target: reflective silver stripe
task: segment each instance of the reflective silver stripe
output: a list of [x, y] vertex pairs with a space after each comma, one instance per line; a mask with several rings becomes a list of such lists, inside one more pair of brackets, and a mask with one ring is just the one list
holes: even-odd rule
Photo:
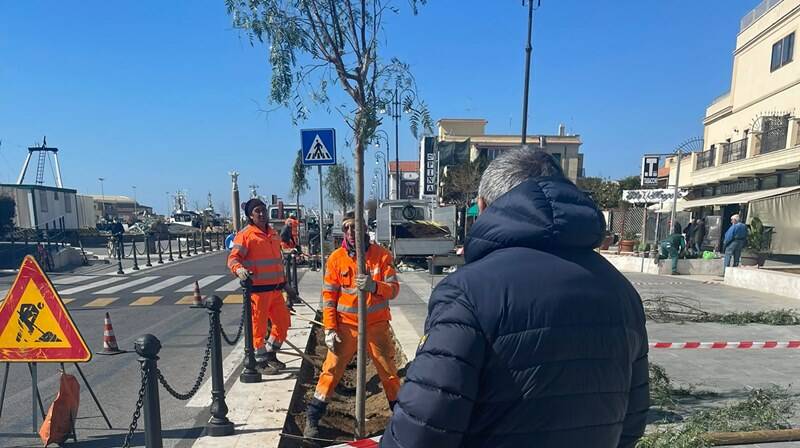
[[338, 292], [341, 290], [341, 286], [327, 283], [323, 283], [323, 290], [334, 292]]
[[[377, 311], [388, 308], [388, 302], [385, 301], [372, 305], [367, 308], [367, 315]], [[358, 307], [349, 307], [341, 305], [337, 305], [337, 311], [342, 312], [357, 314], [358, 312]]]
[[342, 288], [341, 291], [347, 294], [356, 295], [358, 291], [358, 289], [356, 288]]
[[254, 278], [257, 279], [262, 280], [266, 280], [279, 279], [283, 280], [284, 276], [284, 272], [262, 272], [255, 274]]
[[278, 258], [267, 258], [269, 259], [245, 260], [242, 263], [243, 265], [248, 267], [257, 266], [269, 266], [278, 265], [282, 264], [282, 260]]
[[335, 302], [331, 301], [323, 301], [323, 308], [337, 308], [337, 304]]
[[386, 282], [398, 282], [398, 280], [396, 276], [394, 275], [389, 275], [391, 276], [387, 276], [384, 280]]
[[238, 244], [234, 244], [232, 249], [238, 249], [244, 257], [245, 256], [246, 256], [248, 251], [246, 247], [242, 245]]

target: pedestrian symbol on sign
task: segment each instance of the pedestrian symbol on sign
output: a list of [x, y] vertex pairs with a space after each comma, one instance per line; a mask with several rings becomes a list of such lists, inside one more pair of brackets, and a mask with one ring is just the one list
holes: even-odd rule
[[305, 159], [308, 161], [329, 161], [333, 159], [330, 153], [318, 135], [314, 139], [309, 152], [307, 154]]

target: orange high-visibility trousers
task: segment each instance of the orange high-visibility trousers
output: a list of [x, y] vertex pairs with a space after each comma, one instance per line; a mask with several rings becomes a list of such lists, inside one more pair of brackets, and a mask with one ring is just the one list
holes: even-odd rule
[[[383, 321], [367, 326], [367, 350], [377, 371], [387, 397], [390, 402], [396, 400], [400, 385], [395, 362], [394, 342], [390, 330], [388, 321]], [[337, 332], [342, 342], [335, 344], [335, 350], [328, 351], [316, 389], [314, 397], [325, 402], [332, 394], [336, 386], [341, 379], [347, 366], [357, 352], [358, 327], [340, 323]]]
[[[279, 349], [287, 336], [288, 329], [290, 325], [290, 315], [280, 289], [276, 291], [262, 292], [251, 292], [251, 298], [253, 341], [253, 346], [256, 350], [263, 347], [268, 351], [275, 351]], [[272, 327], [269, 342], [265, 347], [265, 340], [268, 320], [272, 322]]]

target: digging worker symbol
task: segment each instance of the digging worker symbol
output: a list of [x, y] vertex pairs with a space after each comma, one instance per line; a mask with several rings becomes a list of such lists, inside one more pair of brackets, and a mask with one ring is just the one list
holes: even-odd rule
[[[235, 236], [232, 249], [228, 259], [228, 267], [241, 281], [252, 280], [251, 299], [253, 338], [256, 360], [266, 374], [275, 374], [286, 367], [277, 359], [276, 353], [285, 341], [290, 323], [290, 315], [281, 291], [285, 291], [290, 298], [294, 298], [297, 293], [285, 284], [285, 280], [279, 239], [277, 233], [269, 227], [266, 206], [260, 199], [254, 198], [244, 204], [244, 210], [249, 224]], [[265, 343], [268, 321], [272, 322], [271, 333]]]
[[308, 407], [304, 437], [317, 438], [319, 434], [319, 422], [326, 409], [328, 400], [357, 350], [358, 326], [358, 289], [366, 293], [367, 309], [367, 345], [369, 354], [374, 364], [391, 407], [395, 404], [400, 384], [394, 360], [394, 343], [391, 335], [389, 322], [391, 318], [388, 301], [398, 296], [399, 285], [393, 265], [393, 260], [390, 252], [376, 244], [370, 244], [368, 234], [362, 235], [365, 240], [365, 261], [367, 273], [357, 277], [354, 212], [344, 216], [342, 227], [345, 236], [342, 246], [333, 252], [328, 259], [323, 289], [323, 322], [325, 329], [325, 342], [329, 350], [312, 400]]

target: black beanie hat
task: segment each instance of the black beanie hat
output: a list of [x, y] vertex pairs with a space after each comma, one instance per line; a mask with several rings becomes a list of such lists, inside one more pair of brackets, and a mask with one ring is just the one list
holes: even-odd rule
[[244, 202], [243, 208], [245, 212], [245, 216], [249, 219], [252, 212], [256, 207], [261, 206], [266, 206], [263, 201], [257, 198], [250, 198], [245, 204]]

